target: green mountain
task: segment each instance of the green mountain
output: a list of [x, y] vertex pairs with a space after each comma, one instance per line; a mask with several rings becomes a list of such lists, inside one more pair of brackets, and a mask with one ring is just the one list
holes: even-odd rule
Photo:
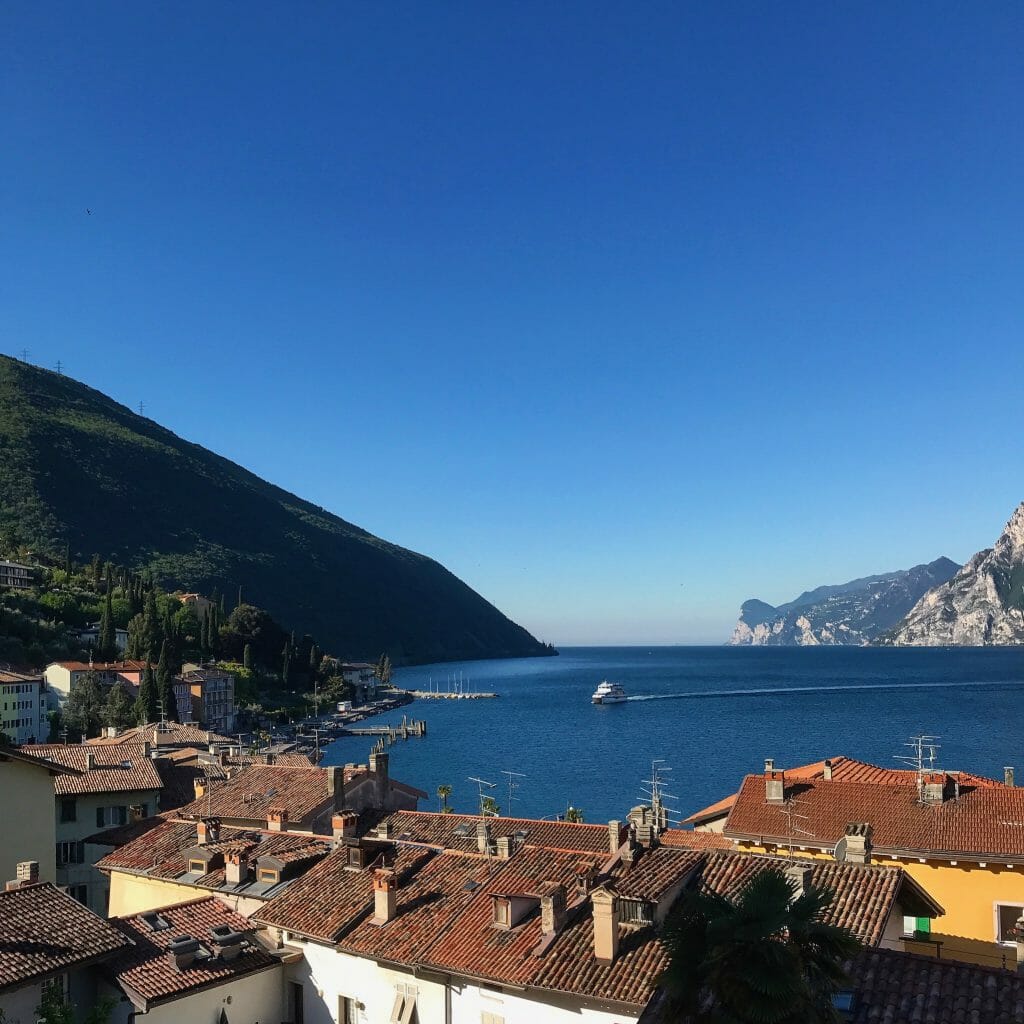
[[69, 378], [0, 355], [0, 547], [24, 546], [62, 558], [66, 543], [77, 561], [95, 553], [135, 569], [151, 568], [161, 585], [209, 593], [216, 587], [231, 598], [242, 585], [246, 600], [266, 608], [277, 620], [314, 637], [323, 649], [347, 658], [375, 658], [385, 649], [398, 662], [543, 655], [553, 653], [437, 562], [383, 540], [263, 480], [230, 461], [185, 440], [95, 390]]

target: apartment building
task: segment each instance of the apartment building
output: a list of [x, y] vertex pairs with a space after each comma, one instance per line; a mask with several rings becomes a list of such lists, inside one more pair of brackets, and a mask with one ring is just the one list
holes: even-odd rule
[[0, 587], [6, 587], [14, 589], [27, 589], [31, 587], [33, 582], [33, 567], [28, 565], [8, 560], [0, 560]]
[[14, 744], [38, 742], [49, 738], [49, 727], [45, 679], [39, 675], [0, 670], [0, 731]]
[[212, 666], [207, 667], [187, 663], [183, 668], [181, 675], [174, 678], [174, 689], [179, 719], [183, 721], [195, 722], [215, 731], [229, 733], [234, 729], [236, 711], [234, 691], [235, 680], [232, 674]]

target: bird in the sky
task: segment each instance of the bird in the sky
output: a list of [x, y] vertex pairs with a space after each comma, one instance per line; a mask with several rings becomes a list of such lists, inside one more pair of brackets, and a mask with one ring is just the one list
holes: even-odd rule
[[86, 209], [86, 213], [91, 216], [93, 214], [92, 213], [91, 209], [87, 208]]

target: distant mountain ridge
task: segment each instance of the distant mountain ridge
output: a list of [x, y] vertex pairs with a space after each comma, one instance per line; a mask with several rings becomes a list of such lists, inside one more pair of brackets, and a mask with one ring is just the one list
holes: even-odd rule
[[949, 580], [926, 593], [882, 642], [895, 645], [950, 646], [1007, 645], [1024, 643], [1024, 502], [1016, 509], [993, 547], [978, 552]]
[[934, 561], [907, 569], [860, 578], [843, 584], [821, 586], [803, 593], [793, 601], [775, 607], [755, 598], [743, 603], [739, 620], [729, 641], [731, 645], [807, 646], [830, 645], [867, 645], [897, 625], [926, 592], [950, 579], [961, 567], [948, 558], [940, 557]]
[[258, 477], [226, 459], [185, 440], [81, 382], [0, 355], [0, 539], [8, 546], [23, 545], [61, 558], [67, 543], [76, 561], [88, 560], [94, 552], [134, 569], [150, 568], [162, 585], [209, 593], [216, 588], [232, 597], [242, 585], [246, 599], [267, 609], [279, 622], [312, 635], [321, 648], [343, 657], [370, 659], [387, 650], [395, 662], [531, 656], [554, 653], [434, 560], [385, 541]]

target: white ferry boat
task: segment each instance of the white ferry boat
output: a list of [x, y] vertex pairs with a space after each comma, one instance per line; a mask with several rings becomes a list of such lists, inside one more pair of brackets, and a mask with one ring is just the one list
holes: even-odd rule
[[610, 704], [623, 702], [627, 700], [627, 696], [621, 685], [602, 680], [591, 699], [594, 704]]

